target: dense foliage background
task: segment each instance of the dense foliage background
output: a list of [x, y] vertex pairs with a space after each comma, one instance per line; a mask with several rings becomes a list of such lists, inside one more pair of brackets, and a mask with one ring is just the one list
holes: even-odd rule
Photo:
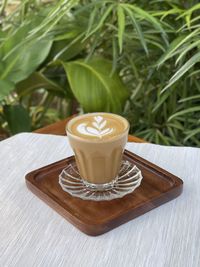
[[151, 142], [169, 145], [187, 145], [200, 146], [200, 26], [200, 4], [196, 1], [164, 1], [154, 0], [146, 1], [82, 0], [38, 1], [40, 0], [8, 1], [4, 0], [1, 5], [0, 18], [0, 118], [1, 132], [5, 134], [33, 130], [44, 125], [65, 117], [75, 112], [109, 111], [121, 114], [129, 119], [132, 133]]

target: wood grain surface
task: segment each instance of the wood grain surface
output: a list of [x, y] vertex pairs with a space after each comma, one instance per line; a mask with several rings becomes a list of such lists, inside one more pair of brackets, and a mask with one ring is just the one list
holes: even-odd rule
[[101, 201], [99, 202], [82, 200], [79, 198], [74, 197], [63, 191], [58, 182], [58, 177], [61, 172], [71, 161], [73, 157], [68, 158], [49, 165], [34, 171], [26, 175], [26, 183], [28, 188], [51, 207], [84, 233], [94, 236], [102, 234], [126, 222], [143, 214], [152, 209], [157, 207], [181, 194], [183, 183], [181, 179], [175, 176], [153, 164], [128, 151], [125, 151], [124, 158], [129, 160], [135, 164], [141, 169], [143, 177], [141, 186], [132, 193], [124, 197], [110, 201]]

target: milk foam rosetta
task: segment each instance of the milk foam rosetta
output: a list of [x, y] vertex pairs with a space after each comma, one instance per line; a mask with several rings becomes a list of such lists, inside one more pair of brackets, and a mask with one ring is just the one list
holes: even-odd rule
[[77, 117], [74, 122], [73, 122], [69, 128], [69, 130], [71, 133], [83, 138], [90, 139], [94, 139], [103, 140], [111, 138], [123, 132], [128, 126], [128, 124], [125, 119], [113, 114], [103, 113], [95, 113], [91, 114], [87, 114], [82, 116]]
[[101, 116], [95, 116], [94, 119], [93, 123], [92, 121], [92, 126], [87, 126], [87, 123], [80, 123], [76, 128], [79, 133], [85, 135], [102, 138], [104, 136], [109, 134], [113, 132], [114, 129], [112, 128], [106, 128], [107, 120], [105, 119]]

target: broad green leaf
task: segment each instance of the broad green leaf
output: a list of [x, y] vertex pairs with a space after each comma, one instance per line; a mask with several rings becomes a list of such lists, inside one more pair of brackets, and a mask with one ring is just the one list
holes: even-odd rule
[[5, 62], [1, 62], [3, 63], [5, 68], [2, 70], [1, 68], [0, 79], [4, 80], [2, 79], [8, 79], [9, 74], [11, 73], [17, 62], [19, 60], [20, 54], [16, 55], [9, 63]]
[[8, 31], [3, 31], [1, 28], [0, 31], [0, 43], [2, 41], [7, 37]]
[[0, 47], [0, 57], [2, 61], [6, 59], [10, 54], [18, 49], [21, 42], [24, 41], [25, 38], [28, 33], [30, 27], [30, 23], [28, 23], [20, 27], [16, 30], [11, 33], [7, 38], [5, 38]]
[[0, 80], [5, 80], [11, 82], [16, 83], [26, 78], [34, 71], [38, 68], [38, 67], [44, 60], [47, 56], [51, 48], [52, 42], [51, 40], [38, 40], [36, 39], [30, 42], [24, 42], [25, 39], [30, 29], [36, 25], [42, 20], [39, 17], [38, 21], [33, 20], [30, 24], [30, 22], [24, 24], [11, 33], [2, 43], [0, 47], [0, 56], [1, 60], [0, 65]]
[[26, 79], [20, 82], [16, 85], [16, 90], [18, 94], [19, 98], [20, 97], [30, 94], [35, 90], [42, 88], [43, 88], [61, 97], [65, 97], [65, 93], [64, 89], [54, 82], [47, 78], [41, 73], [37, 72], [35, 72]]
[[13, 82], [16, 83], [23, 80], [28, 77], [31, 73], [37, 69], [40, 64], [44, 61], [48, 54], [51, 48], [52, 42], [51, 40], [42, 40], [38, 41], [35, 41], [20, 48], [16, 55], [13, 55], [6, 59], [5, 63], [4, 61], [5, 66], [5, 70], [0, 75], [0, 77]]
[[191, 57], [177, 72], [173, 75], [168, 84], [161, 92], [161, 93], [165, 91], [165, 90], [171, 86], [179, 79], [190, 69], [198, 62], [200, 61], [200, 52], [198, 52], [198, 53]]
[[[25, 21], [25, 22], [15, 29], [15, 28], [11, 31], [2, 43], [0, 47], [0, 58], [4, 61], [11, 56], [12, 57], [19, 53], [17, 52], [20, 51], [21, 47], [26, 45], [29, 43], [31, 43], [26, 40], [26, 38], [30, 30], [35, 27], [42, 22], [42, 17], [38, 16], [34, 17], [33, 15], [33, 17], [30, 21], [28, 20]], [[32, 40], [33, 41], [37, 39]]]
[[116, 72], [111, 77], [110, 75], [112, 68], [112, 62], [101, 58], [95, 58], [87, 62], [87, 63], [82, 60], [67, 63], [63, 63], [64, 68], [65, 68], [70, 85], [75, 97], [79, 102], [83, 108], [85, 112], [101, 111], [114, 112], [118, 113], [122, 111], [125, 104], [125, 102], [129, 95], [127, 88], [124, 85]]
[[9, 93], [13, 91], [15, 87], [15, 84], [9, 81], [4, 80], [0, 80], [0, 101], [2, 101], [5, 97], [9, 95]]
[[119, 50], [120, 54], [122, 52], [123, 44], [123, 38], [125, 26], [125, 16], [123, 8], [120, 5], [120, 3], [117, 8], [118, 24], [118, 38]]
[[31, 131], [31, 122], [28, 111], [22, 106], [20, 105], [7, 105], [3, 106], [3, 113], [8, 123], [9, 128], [12, 134], [15, 134], [21, 132], [27, 132]]
[[194, 107], [188, 108], [181, 111], [175, 113], [167, 119], [169, 120], [167, 121], [170, 121], [175, 118], [186, 114], [200, 111], [200, 106], [196, 106]]

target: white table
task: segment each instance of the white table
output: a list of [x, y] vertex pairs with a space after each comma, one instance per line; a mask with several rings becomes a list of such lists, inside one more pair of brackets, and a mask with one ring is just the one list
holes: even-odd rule
[[200, 267], [200, 149], [196, 148], [174, 147], [168, 147], [149, 144], [137, 144], [131, 143], [127, 145], [128, 149], [166, 169], [184, 180], [184, 190], [181, 196], [103, 235], [96, 237], [91, 237], [82, 233], [64, 219], [33, 194], [26, 187], [24, 177], [27, 172], [61, 159], [72, 154], [66, 137], [24, 133], [0, 142], [0, 267], [15, 266], [24, 267], [39, 266], [44, 267], [49, 266], [62, 267], [108, 267], [128, 267]]

